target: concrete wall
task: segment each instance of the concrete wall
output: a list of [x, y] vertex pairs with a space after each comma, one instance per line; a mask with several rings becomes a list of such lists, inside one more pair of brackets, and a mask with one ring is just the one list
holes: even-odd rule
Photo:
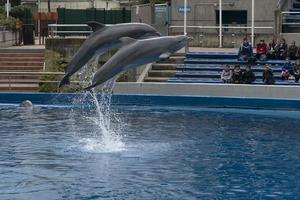
[[[51, 0], [51, 11], [54, 12], [55, 12], [58, 7], [62, 8], [73, 9], [85, 9], [93, 7], [90, 1], [82, 0], [77, 0], [73, 1], [69, 0], [57, 1], [58, 0], [54, 1]], [[102, 8], [109, 9], [120, 8], [120, 4], [116, 1], [94, 0], [94, 7], [97, 8]], [[42, 1], [40, 5], [41, 12], [47, 12], [48, 10], [48, 6], [47, 1]]]
[[[219, 0], [188, 0], [188, 7], [191, 7], [191, 12], [187, 14], [187, 26], [217, 26], [216, 17], [216, 11], [219, 10]], [[255, 26], [260, 27], [273, 27], [273, 29], [258, 29], [255, 31], [256, 35], [256, 41], [258, 41], [262, 36], [266, 39], [270, 39], [275, 33], [277, 2], [276, 0], [265, 0], [259, 1], [255, 0]], [[196, 38], [200, 35], [204, 35], [204, 46], [217, 46], [214, 44], [218, 43], [218, 29], [208, 29], [188, 28], [188, 34]], [[223, 0], [223, 10], [247, 10], [247, 26], [251, 26], [251, 0]], [[184, 1], [180, 0], [172, 0], [172, 26], [183, 26], [183, 20], [184, 14], [178, 12], [178, 8], [184, 6]], [[229, 29], [224, 31], [224, 47], [232, 47], [231, 42], [233, 40], [228, 38], [232, 38], [231, 34], [234, 33], [237, 38], [236, 40], [241, 40], [246, 34], [250, 34], [251, 30], [240, 29], [240, 30]], [[169, 30], [174, 34], [183, 34], [183, 28], [173, 28]], [[200, 41], [196, 39], [193, 45], [195, 46], [199, 45]]]
[[114, 90], [114, 94], [123, 94], [146, 95], [152, 95], [175, 96], [191, 96], [214, 97], [227, 97], [250, 98], [283, 99], [300, 99], [300, 86], [285, 86], [263, 85], [247, 85], [225, 84], [190, 84], [150, 83], [116, 83]]
[[144, 5], [133, 6], [131, 9], [131, 21], [134, 22], [141, 22], [149, 24], [151, 24], [151, 9], [149, 4], [142, 4]]
[[16, 44], [16, 37], [17, 37], [16, 33], [9, 31], [0, 31], [0, 48], [3, 48], [10, 47]]

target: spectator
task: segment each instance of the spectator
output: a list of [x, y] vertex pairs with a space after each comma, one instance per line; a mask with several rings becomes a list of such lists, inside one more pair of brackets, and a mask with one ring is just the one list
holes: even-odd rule
[[279, 43], [279, 44], [276, 45], [275, 48], [276, 59], [280, 59], [282, 60], [286, 59], [287, 55], [287, 45], [285, 41], [286, 40], [282, 38]]
[[260, 42], [257, 46], [256, 51], [256, 59], [258, 59], [262, 61], [266, 60], [267, 56], [267, 44], [263, 41], [265, 40], [260, 40]]
[[288, 49], [288, 56], [291, 58], [289, 59], [296, 60], [298, 57], [298, 47], [296, 45], [295, 41], [292, 41], [292, 42]]
[[275, 53], [276, 41], [274, 37], [270, 42], [268, 48], [268, 50], [267, 55], [268, 59], [275, 59], [276, 55], [275, 57]]
[[265, 65], [265, 68], [263, 72], [263, 82], [266, 84], [271, 85], [269, 84], [274, 84], [275, 82], [273, 72], [270, 65], [266, 64], [268, 65]]
[[232, 74], [232, 70], [231, 70], [229, 65], [225, 65], [221, 75], [221, 80], [225, 83], [229, 83], [231, 82]]
[[247, 38], [244, 38], [243, 42], [240, 46], [238, 54], [238, 60], [243, 61], [248, 61], [248, 60], [253, 58], [253, 50], [252, 46], [249, 42]]
[[255, 75], [251, 69], [251, 65], [247, 65], [245, 70], [242, 76], [243, 83], [248, 84], [250, 84], [254, 82], [256, 78]]
[[286, 61], [282, 68], [281, 77], [282, 80], [288, 80], [291, 74], [292, 76], [293, 72], [293, 67], [289, 58], [286, 58]]
[[234, 83], [238, 84], [242, 82], [242, 73], [240, 67], [240, 65], [235, 65], [232, 76], [232, 83]]
[[297, 82], [298, 84], [300, 77], [300, 60], [299, 58], [296, 62], [296, 63], [293, 70], [294, 70], [293, 73], [295, 78], [295, 82]]

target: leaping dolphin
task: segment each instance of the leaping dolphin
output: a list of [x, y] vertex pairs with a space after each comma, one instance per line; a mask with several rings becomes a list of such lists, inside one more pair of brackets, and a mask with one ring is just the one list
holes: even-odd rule
[[103, 83], [112, 78], [121, 72], [126, 71], [129, 69], [133, 68], [162, 59], [166, 59], [172, 54], [187, 45], [191, 38], [184, 36], [164, 36], [166, 37], [150, 38], [151, 39], [138, 40], [126, 37], [120, 39], [124, 45], [96, 72], [94, 76], [92, 81], [92, 85], [84, 89], [89, 90]]
[[121, 43], [117, 40], [122, 37], [130, 37], [138, 39], [139, 38], [145, 38], [153, 36], [161, 36], [161, 34], [155, 29], [149, 25], [142, 23], [127, 23], [119, 24], [108, 26], [95, 22], [89, 22], [88, 24], [95, 32], [92, 33], [82, 45], [72, 58], [68, 64], [66, 68], [66, 73], [64, 77], [61, 81], [59, 87], [70, 83], [69, 78], [91, 60], [95, 55], [101, 55], [111, 50], [119, 47]]

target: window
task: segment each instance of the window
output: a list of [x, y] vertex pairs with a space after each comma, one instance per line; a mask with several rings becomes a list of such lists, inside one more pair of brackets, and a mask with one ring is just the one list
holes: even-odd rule
[[[233, 10], [222, 10], [222, 23], [225, 24], [247, 24], [247, 10], [237, 10], [239, 11]], [[219, 10], [216, 10], [216, 22], [218, 26], [219, 24]]]

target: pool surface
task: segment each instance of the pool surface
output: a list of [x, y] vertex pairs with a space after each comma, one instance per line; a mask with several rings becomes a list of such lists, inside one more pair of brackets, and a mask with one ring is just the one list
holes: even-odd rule
[[125, 106], [114, 106], [109, 129], [119, 136], [104, 145], [101, 139], [101, 129], [96, 122], [97, 114], [93, 109], [85, 111], [63, 107], [35, 107], [31, 109], [24, 109], [11, 105], [1, 105], [0, 110], [0, 199], [118, 199], [300, 199], [300, 112], [286, 111], [199, 108], [185, 109], [167, 107]]

